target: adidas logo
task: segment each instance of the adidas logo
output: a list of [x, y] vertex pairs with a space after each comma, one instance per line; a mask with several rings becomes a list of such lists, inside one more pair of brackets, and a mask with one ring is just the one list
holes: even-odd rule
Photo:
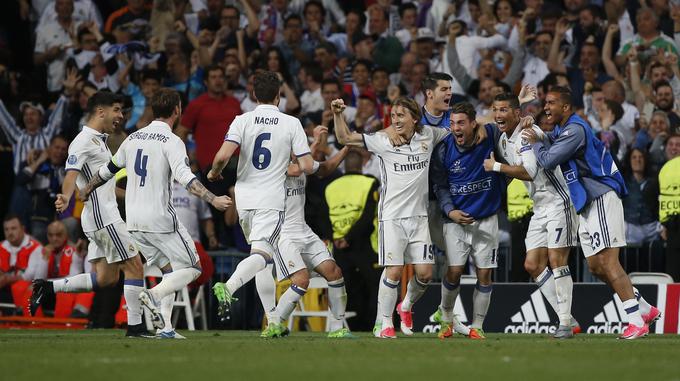
[[588, 327], [586, 331], [588, 333], [601, 333], [618, 334], [622, 333], [625, 328], [625, 326], [628, 322], [627, 314], [618, 295], [614, 294], [612, 299], [604, 305], [603, 310], [594, 317], [593, 321], [595, 324]]
[[554, 333], [558, 326], [551, 324], [551, 320], [549, 315], [542, 295], [539, 288], [531, 294], [530, 299], [521, 306], [519, 311], [511, 317], [511, 322], [515, 324], [506, 326], [504, 332], [507, 333]]
[[[464, 309], [460, 296], [458, 296], [454, 304], [454, 308], [453, 312], [456, 317], [460, 322], [464, 324], [469, 323], [469, 321]], [[425, 333], [435, 333], [439, 332], [440, 328], [439, 324], [436, 323], [433, 318], [434, 314], [429, 317], [429, 324], [424, 326], [422, 332]]]

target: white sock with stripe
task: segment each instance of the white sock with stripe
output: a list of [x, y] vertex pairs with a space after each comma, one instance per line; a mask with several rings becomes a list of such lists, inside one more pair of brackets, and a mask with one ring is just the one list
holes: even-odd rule
[[442, 313], [442, 317], [444, 321], [448, 322], [452, 322], [454, 317], [453, 312], [456, 300], [459, 294], [460, 289], [459, 284], [450, 284], [445, 276], [442, 281], [441, 288], [441, 300], [439, 308], [441, 309]]
[[[380, 298], [378, 297], [375, 322], [375, 325], [382, 325], [382, 320], [381, 305]], [[386, 268], [385, 270], [384, 268], [379, 281], [379, 285], [383, 285], [382, 284], [386, 276]]]
[[276, 283], [272, 272], [273, 268], [273, 263], [267, 263], [266, 268], [255, 275], [255, 280], [257, 292], [261, 302], [263, 309], [268, 321], [272, 320], [270, 315], [274, 312], [276, 305]]
[[558, 308], [557, 312], [560, 320], [560, 325], [569, 327], [572, 321], [571, 308], [572, 302], [573, 282], [570, 271], [569, 266], [562, 266], [553, 270], [557, 301]]
[[53, 283], [54, 292], [79, 293], [84, 292], [88, 292], [93, 290], [93, 284], [96, 284], [96, 273], [82, 273], [69, 277], [55, 280], [51, 283]]
[[201, 273], [201, 271], [193, 267], [175, 270], [165, 275], [160, 283], [150, 290], [156, 300], [159, 301], [165, 297], [175, 292], [180, 290], [197, 278]]
[[399, 284], [399, 280], [390, 280], [389, 278], [385, 277], [379, 286], [378, 297], [378, 301], [382, 322], [381, 331], [389, 327], [394, 327], [392, 317], [396, 304], [398, 296], [398, 292], [397, 288]]
[[288, 319], [293, 310], [295, 309], [300, 299], [303, 297], [307, 290], [292, 284], [290, 288], [282, 295], [276, 307], [274, 314], [278, 321], [271, 321], [274, 323], [280, 323]]
[[640, 312], [643, 315], [649, 314], [651, 309], [651, 305], [643, 298], [637, 288], [633, 287], [634, 294], [636, 299], [638, 300]]
[[477, 282], [475, 289], [473, 293], [473, 321], [470, 327], [474, 328], [483, 329], [483, 323], [488, 310], [490, 304], [490, 300], [492, 292], [492, 285], [482, 285]]
[[142, 307], [139, 299], [139, 295], [144, 289], [144, 284], [142, 279], [125, 279], [124, 284], [123, 291], [126, 303], [127, 311], [127, 319], [128, 325], [137, 325], [142, 323]]
[[638, 301], [634, 298], [622, 302], [623, 307], [627, 314], [629, 323], [639, 327], [641, 327], [645, 324], [641, 316]]
[[539, 289], [552, 308], [555, 313], [559, 316], [559, 309], [556, 288], [555, 280], [553, 276], [553, 272], [547, 266], [536, 279], [534, 279], [539, 288]]
[[329, 330], [332, 332], [343, 328], [347, 301], [347, 295], [344, 281], [344, 277], [337, 280], [328, 282], [328, 291], [329, 307], [333, 316], [329, 322]]
[[234, 272], [226, 283], [226, 287], [232, 295], [246, 283], [255, 277], [257, 273], [265, 269], [267, 265], [267, 263], [263, 255], [255, 253], [250, 253], [252, 254], [238, 264]]
[[420, 299], [427, 289], [428, 283], [424, 283], [419, 280], [415, 274], [409, 281], [407, 285], [407, 291], [402, 301], [401, 306], [401, 311], [410, 311], [413, 305]]

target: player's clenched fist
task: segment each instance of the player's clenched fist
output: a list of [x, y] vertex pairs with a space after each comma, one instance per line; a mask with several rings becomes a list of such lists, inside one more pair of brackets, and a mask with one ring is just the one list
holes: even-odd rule
[[213, 207], [214, 207], [220, 211], [224, 211], [232, 205], [232, 199], [227, 196], [218, 196], [213, 199], [211, 203]]
[[55, 207], [57, 211], [57, 212], [61, 213], [65, 211], [69, 204], [69, 200], [62, 194], [57, 194], [57, 197], [55, 203]]
[[333, 113], [337, 114], [341, 113], [345, 110], [346, 106], [343, 100], [341, 99], [336, 99], [331, 102], [331, 108], [333, 112]]

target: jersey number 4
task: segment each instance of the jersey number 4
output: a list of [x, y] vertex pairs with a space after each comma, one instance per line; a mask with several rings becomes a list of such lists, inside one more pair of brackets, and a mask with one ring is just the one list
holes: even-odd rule
[[252, 162], [255, 168], [259, 170], [265, 169], [269, 166], [271, 159], [271, 151], [262, 145], [266, 141], [271, 139], [271, 133], [263, 133], [258, 135], [255, 141], [255, 146], [253, 151]]
[[145, 185], [145, 181], [147, 174], [147, 169], [148, 155], [143, 155], [142, 149], [138, 149], [137, 151], [134, 168], [135, 174], [140, 177], [140, 181], [139, 186], [142, 187]]

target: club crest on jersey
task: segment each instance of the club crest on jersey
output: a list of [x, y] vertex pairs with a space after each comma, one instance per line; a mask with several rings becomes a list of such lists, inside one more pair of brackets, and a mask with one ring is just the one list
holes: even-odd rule
[[135, 245], [130, 244], [128, 248], [128, 251], [133, 252], [137, 251], [136, 250], [134, 246]]
[[524, 146], [530, 145], [529, 144], [528, 139], [527, 139], [524, 137], [522, 137], [521, 141], [521, 145]]
[[76, 155], [69, 155], [68, 160], [67, 159], [68, 164], [73, 165], [77, 163], [77, 159]]
[[428, 144], [425, 142], [421, 142], [421, 149], [425, 152], [427, 152], [429, 147], [428, 148]]
[[296, 265], [294, 263], [293, 261], [289, 261], [288, 264], [289, 267], [292, 268]]
[[506, 148], [506, 144], [507, 145], [506, 139], [503, 139], [502, 142], [502, 147], [505, 151]]

